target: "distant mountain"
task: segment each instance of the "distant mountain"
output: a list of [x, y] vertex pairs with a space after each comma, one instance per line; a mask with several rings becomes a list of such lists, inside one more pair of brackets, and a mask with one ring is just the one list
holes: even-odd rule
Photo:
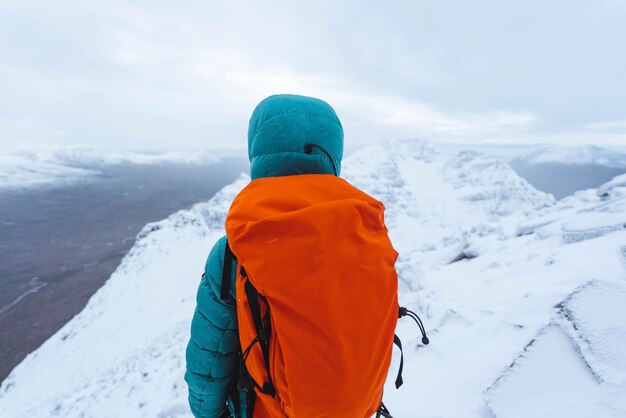
[[24, 151], [19, 154], [33, 161], [42, 162], [49, 162], [73, 166], [109, 165], [126, 163], [137, 164], [176, 163], [183, 163], [187, 164], [192, 163], [213, 162], [218, 159], [212, 155], [210, 151], [186, 152], [173, 152], [153, 154], [116, 150], [83, 144], [79, 145], [54, 147], [36, 151]]
[[73, 167], [49, 161], [40, 161], [31, 159], [21, 155], [0, 155], [0, 192], [4, 190], [12, 190], [46, 186], [61, 186], [94, 179], [98, 177], [99, 173], [98, 171], [83, 168]]
[[517, 163], [523, 163], [528, 165], [549, 164], [584, 165], [594, 165], [615, 168], [626, 168], [626, 154], [624, 154], [596, 146], [592, 145], [582, 146], [571, 146], [543, 145], [533, 148], [529, 151], [513, 159], [512, 162]]
[[[399, 251], [400, 302], [422, 315], [432, 344], [421, 346], [418, 330], [402, 319], [396, 328], [404, 343], [404, 385], [399, 391], [392, 387], [400, 357], [396, 351], [385, 390], [385, 403], [396, 418], [421, 416], [510, 418], [518, 416], [619, 417], [626, 416], [626, 373], [626, 313], [620, 300], [626, 292], [626, 190], [622, 178], [598, 190], [587, 190], [557, 202], [549, 195], [533, 188], [507, 165], [473, 152], [445, 155], [423, 141], [390, 141], [361, 150], [343, 161], [344, 177], [385, 204], [387, 222], [393, 246]], [[20, 364], [0, 386], [0, 417], [100, 417], [119, 416], [177, 418], [190, 417], [184, 380], [185, 350], [201, 271], [209, 249], [222, 234], [225, 216], [233, 198], [250, 180], [244, 175], [208, 201], [146, 226], [114, 274], [92, 298], [84, 310]]]
[[0, 191], [10, 189], [20, 189], [41, 186], [61, 186], [95, 179], [101, 174], [99, 169], [105, 166], [125, 164], [136, 164], [140, 165], [173, 163], [178, 164], [197, 164], [214, 162], [219, 160], [211, 151], [187, 152], [173, 152], [157, 154], [151, 154], [123, 151], [96, 147], [89, 145], [75, 145], [73, 146], [60, 146], [34, 150], [25, 150], [6, 155], [0, 155]]
[[595, 146], [568, 147], [551, 145], [537, 147], [511, 160], [510, 164], [517, 173], [538, 189], [552, 194], [559, 199], [573, 194], [579, 190], [598, 187], [618, 175], [626, 172], [626, 154], [624, 154]]

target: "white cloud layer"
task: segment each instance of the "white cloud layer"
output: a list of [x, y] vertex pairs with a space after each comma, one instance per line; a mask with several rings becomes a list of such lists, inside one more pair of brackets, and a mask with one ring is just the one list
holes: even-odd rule
[[626, 7], [619, 1], [504, 2], [492, 0], [469, 2], [438, 1], [364, 2], [300, 2], [134, 1], [80, 2], [76, 1], [12, 2], [0, 0], [0, 145], [2, 149], [35, 144], [84, 143], [117, 148], [152, 150], [244, 146], [248, 119], [256, 103], [268, 95], [285, 92], [317, 96], [333, 104], [344, 124], [348, 149], [381, 139], [399, 137], [424, 137], [435, 141], [507, 143], [523, 142], [588, 143], [612, 145], [626, 144], [626, 55], [621, 53], [626, 35]]

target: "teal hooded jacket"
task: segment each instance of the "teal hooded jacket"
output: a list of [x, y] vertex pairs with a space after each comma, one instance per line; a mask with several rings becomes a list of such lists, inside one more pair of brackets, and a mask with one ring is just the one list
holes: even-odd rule
[[[251, 180], [266, 177], [306, 174], [340, 174], [343, 151], [343, 128], [333, 108], [324, 101], [309, 97], [293, 95], [274, 95], [263, 100], [255, 109], [250, 120], [248, 132], [248, 155], [250, 162]], [[220, 296], [226, 235], [216, 242], [209, 254], [197, 294], [197, 304], [191, 324], [191, 335], [186, 352], [186, 368], [185, 379], [189, 388], [189, 404], [195, 417], [218, 418], [225, 412], [227, 395], [238, 367], [241, 348], [239, 342], [236, 307], [233, 302], [220, 300]], [[233, 261], [230, 289], [234, 301], [236, 261]]]

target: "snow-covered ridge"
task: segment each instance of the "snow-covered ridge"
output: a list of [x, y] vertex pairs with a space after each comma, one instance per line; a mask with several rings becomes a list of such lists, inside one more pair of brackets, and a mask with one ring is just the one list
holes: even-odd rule
[[626, 154], [624, 154], [596, 146], [592, 145], [584, 146], [569, 146], [543, 145], [535, 147], [523, 155], [517, 157], [512, 161], [532, 165], [538, 164], [553, 163], [577, 165], [597, 165], [618, 168], [626, 168]]
[[598, 188], [597, 192], [598, 196], [605, 198], [609, 198], [613, 192], [622, 195], [626, 195], [626, 173], [615, 177], [610, 181], [603, 185]]
[[564, 243], [574, 243], [605, 235], [615, 231], [626, 230], [626, 176], [622, 175], [615, 178], [597, 189], [584, 190], [559, 201], [554, 205], [536, 212], [535, 216], [518, 224], [517, 229], [520, 235], [534, 233], [541, 237], [559, 234]]
[[[417, 311], [425, 322], [432, 345], [421, 347], [416, 327], [401, 319], [397, 330], [405, 346], [404, 386], [396, 391], [393, 382], [399, 358], [394, 359], [384, 400], [396, 418], [421, 416], [472, 417], [564, 416], [573, 417], [620, 417], [626, 414], [624, 373], [626, 329], [619, 299], [626, 291], [626, 230], [615, 229], [569, 242], [563, 236], [569, 225], [597, 230], [599, 223], [585, 220], [590, 212], [613, 217], [623, 213], [626, 190], [619, 181], [604, 186], [602, 194], [591, 189], [558, 202], [528, 185], [506, 165], [472, 152], [445, 156], [423, 141], [391, 141], [359, 151], [344, 161], [344, 178], [386, 203], [388, 231], [400, 256], [397, 265], [401, 282], [400, 303]], [[14, 369], [0, 388], [0, 417], [190, 417], [183, 378], [185, 348], [201, 270], [211, 245], [223, 234], [223, 223], [231, 200], [250, 179], [244, 176], [208, 201], [144, 227], [136, 243], [112, 277], [77, 316]]]

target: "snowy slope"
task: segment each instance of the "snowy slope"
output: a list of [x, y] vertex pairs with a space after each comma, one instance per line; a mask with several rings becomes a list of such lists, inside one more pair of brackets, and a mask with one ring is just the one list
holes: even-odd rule
[[[626, 416], [623, 400], [626, 326], [610, 322], [612, 315], [626, 316], [614, 307], [622, 296], [626, 277], [626, 230], [614, 227], [626, 208], [626, 188], [618, 181], [599, 192], [589, 190], [557, 203], [519, 178], [508, 166], [475, 153], [443, 154], [422, 141], [393, 141], [364, 149], [344, 161], [344, 177], [384, 202], [392, 241], [401, 254], [397, 264], [401, 282], [401, 302], [423, 316], [432, 345], [421, 347], [416, 326], [404, 319], [397, 328], [405, 347], [405, 385], [398, 391], [392, 385], [399, 358], [395, 357], [384, 398], [395, 417], [587, 416], [593, 407], [598, 416]], [[249, 180], [244, 176], [209, 201], [146, 226], [116, 272], [81, 313], [15, 368], [0, 388], [0, 417], [189, 417], [183, 372], [184, 354], [199, 276], [210, 246], [223, 232], [224, 216], [233, 197]], [[583, 238], [568, 240], [572, 224]], [[589, 213], [601, 216], [588, 220]]]
[[[578, 288], [557, 306], [554, 320], [539, 332], [509, 369], [489, 388], [486, 396], [493, 412], [499, 417], [557, 416], [578, 417], [621, 417], [626, 409], [626, 304], [626, 284], [622, 281], [598, 280], [594, 279]], [[538, 410], [537, 405], [544, 406]]]
[[[82, 411], [88, 416], [124, 417], [129, 416], [155, 417], [168, 411], [185, 411], [186, 388], [182, 379], [183, 357], [196, 290], [206, 257], [213, 243], [220, 235], [226, 212], [234, 195], [247, 183], [248, 179], [244, 177], [221, 191], [208, 202], [174, 214], [160, 222], [149, 224], [139, 233], [136, 243], [106, 284], [92, 297], [84, 310], [20, 364], [4, 382], [0, 391], [0, 417], [39, 416], [81, 416]], [[177, 416], [167, 413], [163, 416]]]
[[17, 152], [10, 154], [0, 155], [0, 191], [20, 189], [38, 186], [61, 186], [78, 182], [92, 180], [102, 173], [97, 169], [103, 166], [123, 164], [147, 164], [168, 163], [195, 164], [218, 161], [219, 160], [208, 151], [190, 153], [174, 152], [159, 154], [145, 154], [100, 148], [88, 145], [75, 145], [73, 146], [61, 146]]
[[580, 165], [595, 165], [619, 168], [626, 168], [626, 155], [621, 153], [596, 146], [591, 145], [574, 147], [551, 145], [542, 145], [533, 148], [529, 151], [520, 156], [516, 157], [514, 161], [525, 163], [529, 165], [552, 163]]

